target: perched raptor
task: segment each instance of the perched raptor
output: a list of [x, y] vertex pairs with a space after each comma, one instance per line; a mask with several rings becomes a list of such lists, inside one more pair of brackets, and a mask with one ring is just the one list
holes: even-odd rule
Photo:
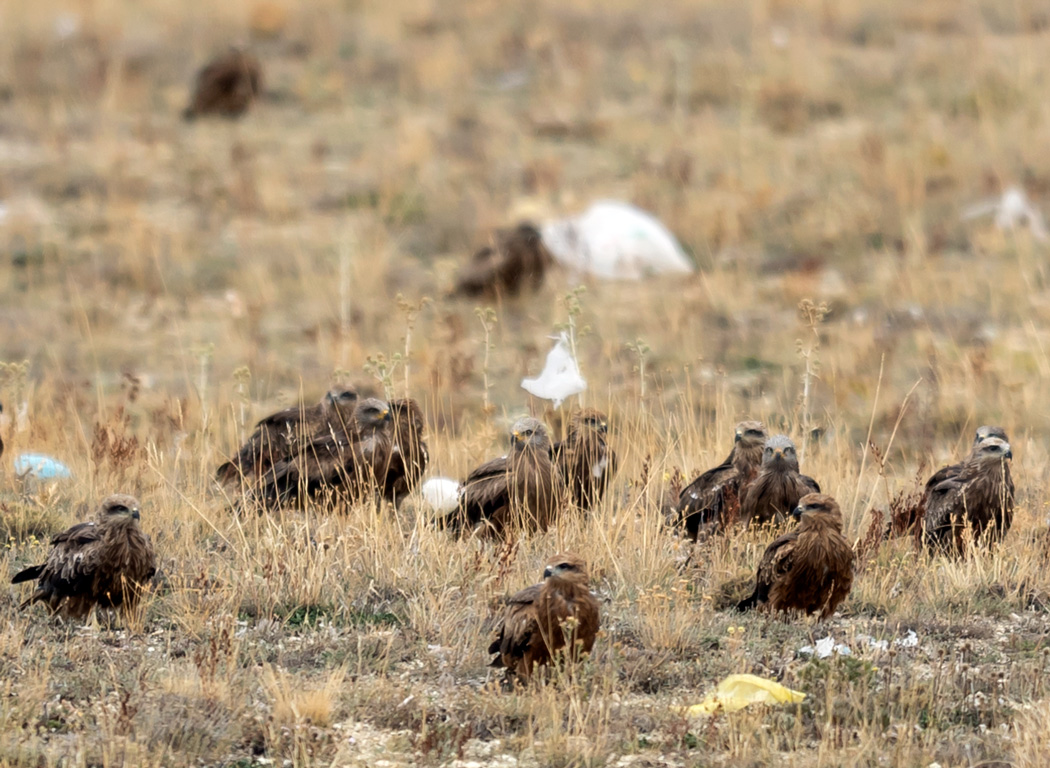
[[554, 445], [552, 452], [554, 462], [567, 486], [571, 500], [582, 509], [591, 510], [599, 504], [617, 467], [616, 453], [607, 445], [607, 417], [596, 409], [584, 409], [573, 414], [569, 433], [566, 439]]
[[767, 547], [758, 566], [754, 593], [738, 605], [739, 611], [767, 605], [771, 611], [800, 611], [804, 613], [819, 613], [823, 619], [829, 617], [849, 593], [853, 578], [853, 550], [842, 533], [842, 518], [839, 506], [832, 497], [817, 493], [811, 493], [801, 498], [791, 515], [800, 521], [795, 530], [779, 537]]
[[332, 432], [339, 434], [347, 430], [352, 420], [353, 412], [358, 400], [358, 394], [354, 388], [344, 386], [331, 389], [316, 405], [291, 407], [274, 413], [259, 421], [250, 437], [233, 458], [220, 466], [216, 473], [217, 481], [226, 486], [238, 485], [243, 482], [258, 483], [275, 464], [293, 457], [303, 444], [319, 435], [326, 435]]
[[747, 524], [779, 523], [784, 521], [796, 506], [800, 498], [809, 493], [820, 493], [819, 485], [810, 477], [800, 474], [796, 450], [793, 442], [786, 435], [775, 435], [767, 440], [764, 446], [761, 467], [757, 476], [747, 488], [741, 501], [741, 516]]
[[706, 471], [684, 488], [679, 495], [677, 509], [677, 519], [685, 528], [690, 539], [696, 540], [701, 529], [722, 529], [736, 518], [740, 511], [740, 501], [750, 484], [758, 473], [762, 460], [764, 446], [768, 436], [765, 426], [760, 421], [743, 421], [736, 425], [734, 446], [726, 459], [718, 466]]
[[520, 591], [507, 599], [503, 617], [496, 631], [497, 636], [487, 650], [495, 656], [491, 666], [506, 668], [509, 675], [523, 682], [529, 679], [536, 665], [548, 665], [564, 649], [568, 648], [567, 655], [573, 659], [592, 650], [600, 623], [599, 603], [589, 590], [586, 562], [574, 555], [561, 553], [547, 561], [542, 582]]
[[262, 75], [260, 62], [255, 56], [241, 49], [234, 47], [210, 61], [197, 75], [194, 93], [190, 102], [183, 112], [183, 117], [188, 120], [205, 115], [217, 115], [229, 118], [241, 117], [261, 94]]
[[525, 289], [536, 291], [541, 287], [547, 270], [554, 260], [543, 242], [539, 230], [531, 223], [521, 223], [516, 228], [499, 230], [495, 234], [492, 244], [477, 251], [470, 263], [460, 270], [457, 275], [454, 293], [461, 296], [476, 297], [515, 296]]
[[502, 536], [511, 531], [544, 531], [554, 523], [566, 500], [564, 483], [551, 460], [551, 445], [548, 433], [543, 424], [534, 418], [522, 418], [512, 427], [512, 446], [509, 455], [486, 462], [471, 472], [460, 488], [458, 509], [444, 519], [452, 529], [484, 529], [492, 535]]
[[52, 538], [52, 550], [43, 564], [27, 568], [13, 577], [12, 584], [37, 580], [36, 590], [19, 608], [25, 608], [36, 602], [45, 602], [52, 613], [59, 612], [69, 617], [79, 619], [85, 617], [93, 607], [130, 609], [135, 606], [145, 585], [155, 574], [155, 553], [150, 540], [139, 527], [140, 509], [137, 499], [126, 495], [111, 495], [102, 502], [94, 520], [77, 524]]
[[[970, 454], [964, 461], [942, 467], [929, 478], [925, 485], [921, 502], [913, 512], [904, 530], [914, 532], [916, 528], [925, 517], [926, 511], [929, 507], [934, 495], [934, 489], [942, 482], [956, 477], [965, 465], [967, 461], [976, 456], [981, 445], [985, 440], [994, 437], [1009, 443], [1006, 432], [1002, 427], [985, 425], [976, 430]], [[1012, 482], [1009, 478], [1009, 466], [1005, 466], [1008, 480], [1012, 487]]]
[[1012, 522], [1015, 490], [1008, 463], [1012, 458], [1011, 445], [1000, 437], [986, 437], [975, 447], [969, 458], [954, 471], [928, 490], [925, 500], [923, 538], [927, 547], [947, 550], [960, 555], [965, 548], [963, 535], [967, 528], [971, 529], [974, 540], [985, 537], [994, 542], [1002, 541]]
[[318, 498], [325, 502], [358, 501], [367, 499], [382, 491], [391, 460], [393, 436], [390, 404], [375, 398], [368, 398], [359, 402], [355, 408], [349, 429], [338, 432], [322, 433], [302, 446], [296, 456], [277, 463], [266, 477], [257, 495], [266, 507], [273, 508], [288, 504], [301, 505], [307, 498]]

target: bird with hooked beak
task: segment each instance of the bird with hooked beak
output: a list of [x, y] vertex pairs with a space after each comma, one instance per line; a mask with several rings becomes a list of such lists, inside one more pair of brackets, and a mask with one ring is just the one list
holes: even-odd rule
[[309, 406], [301, 404], [275, 412], [259, 421], [249, 438], [233, 457], [217, 469], [216, 478], [220, 484], [229, 488], [260, 483], [276, 463], [295, 457], [303, 443], [322, 435], [345, 432], [350, 426], [359, 397], [355, 387], [339, 386], [328, 391], [317, 404]]
[[1012, 524], [1015, 492], [1009, 464], [1014, 456], [1010, 445], [1004, 438], [989, 436], [981, 440], [957, 470], [928, 490], [924, 499], [923, 540], [927, 548], [941, 550], [957, 555], [965, 552], [965, 533], [969, 529], [975, 542], [994, 543], [1001, 541]]
[[800, 498], [809, 493], [820, 493], [820, 488], [816, 481], [800, 473], [795, 444], [786, 435], [776, 435], [766, 440], [763, 450], [761, 467], [757, 476], [747, 489], [741, 501], [741, 517], [748, 524], [782, 523], [797, 505]]
[[741, 499], [758, 473], [763, 455], [763, 448], [768, 437], [765, 426], [760, 421], [742, 421], [736, 425], [733, 448], [723, 463], [706, 471], [682, 489], [678, 497], [677, 507], [670, 517], [677, 520], [677, 524], [684, 527], [690, 540], [697, 540], [702, 530], [708, 532], [723, 530], [739, 516]]
[[600, 624], [600, 606], [588, 586], [589, 579], [586, 562], [574, 554], [559, 554], [549, 559], [544, 568], [543, 581], [518, 592], [506, 600], [506, 608], [488, 652], [495, 655], [491, 667], [507, 668], [508, 676], [524, 682], [530, 678], [536, 666], [547, 665], [563, 651], [574, 661], [582, 653], [591, 653]]
[[382, 490], [391, 460], [393, 437], [391, 407], [387, 402], [376, 398], [367, 398], [356, 405], [349, 428], [339, 432], [322, 433], [301, 446], [296, 456], [278, 463], [264, 481], [256, 496], [268, 509], [288, 504], [302, 505], [309, 498], [327, 507], [375, 499]]
[[520, 418], [513, 426], [511, 432], [511, 449], [508, 455], [486, 462], [472, 471], [461, 485], [458, 508], [443, 518], [445, 526], [460, 532], [466, 530], [483, 532], [492, 536], [503, 536], [516, 531], [532, 532], [545, 530], [553, 524], [566, 503], [566, 491], [563, 481], [551, 460], [551, 444], [547, 428], [535, 418]]
[[853, 578], [854, 552], [842, 533], [842, 516], [838, 503], [830, 496], [812, 492], [802, 497], [790, 515], [798, 521], [796, 529], [777, 538], [765, 550], [757, 570], [755, 588], [751, 596], [737, 605], [739, 611], [764, 606], [775, 612], [798, 611], [808, 614], [819, 612], [822, 618], [830, 616], [849, 593]]
[[75, 525], [51, 538], [51, 549], [45, 562], [19, 572], [12, 580], [14, 584], [36, 580], [37, 587], [33, 594], [19, 606], [23, 609], [37, 602], [45, 602], [51, 612], [77, 619], [87, 616], [92, 607], [129, 610], [135, 606], [143, 590], [156, 571], [155, 553], [149, 538], [139, 528], [140, 504], [134, 497], [118, 494], [103, 499], [94, 520]]

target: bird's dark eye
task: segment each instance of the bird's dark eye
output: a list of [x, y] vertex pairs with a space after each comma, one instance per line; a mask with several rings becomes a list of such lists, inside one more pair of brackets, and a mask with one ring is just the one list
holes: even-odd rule
[[575, 565], [568, 563], [561, 563], [558, 567], [563, 570], [577, 570]]
[[115, 505], [110, 507], [110, 513], [125, 513], [129, 511], [125, 505]]

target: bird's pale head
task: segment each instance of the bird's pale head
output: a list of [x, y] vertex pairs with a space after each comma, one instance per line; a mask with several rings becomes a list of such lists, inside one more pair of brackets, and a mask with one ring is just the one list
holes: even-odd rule
[[795, 519], [800, 521], [800, 527], [814, 527], [818, 525], [830, 526], [841, 532], [843, 522], [840, 508], [836, 500], [829, 495], [818, 493], [811, 493], [802, 497], [791, 514]]
[[101, 503], [98, 513], [99, 522], [114, 521], [122, 519], [140, 520], [140, 505], [137, 499], [129, 495], [121, 494], [115, 494], [107, 497]]
[[388, 403], [377, 398], [368, 398], [359, 402], [354, 410], [354, 421], [362, 431], [378, 431], [387, 429], [392, 421], [391, 409]]
[[579, 583], [586, 583], [589, 579], [586, 561], [573, 553], [564, 553], [553, 556], [546, 562], [543, 576], [545, 580], [558, 580]]
[[513, 448], [517, 450], [524, 450], [529, 449], [541, 451], [550, 450], [550, 439], [546, 428], [538, 419], [528, 417], [520, 419], [513, 425], [511, 433]]
[[756, 446], [764, 444], [768, 438], [768, 433], [763, 423], [759, 421], [742, 421], [736, 425], [734, 442], [741, 443], [747, 446]]
[[763, 451], [762, 467], [798, 469], [798, 462], [796, 449], [792, 440], [785, 435], [775, 435], [766, 441]]
[[984, 425], [977, 428], [975, 435], [974, 448], [976, 448], [981, 444], [990, 438], [997, 438], [1008, 443], [1008, 438], [1004, 428], [1000, 426], [988, 425]]
[[975, 449], [975, 455], [979, 461], [999, 461], [1008, 460], [1013, 458], [1010, 444], [1006, 441], [997, 437], [989, 437], [981, 442]]
[[573, 419], [574, 430], [581, 432], [595, 432], [599, 434], [606, 434], [608, 430], [608, 420], [604, 413], [596, 409], [583, 409], [574, 414]]

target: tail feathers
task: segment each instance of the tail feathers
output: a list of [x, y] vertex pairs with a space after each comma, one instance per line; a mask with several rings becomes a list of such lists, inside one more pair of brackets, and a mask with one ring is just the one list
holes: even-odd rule
[[20, 572], [13, 577], [11, 583], [16, 584], [38, 579], [43, 571], [45, 566], [41, 564], [26, 569]]

